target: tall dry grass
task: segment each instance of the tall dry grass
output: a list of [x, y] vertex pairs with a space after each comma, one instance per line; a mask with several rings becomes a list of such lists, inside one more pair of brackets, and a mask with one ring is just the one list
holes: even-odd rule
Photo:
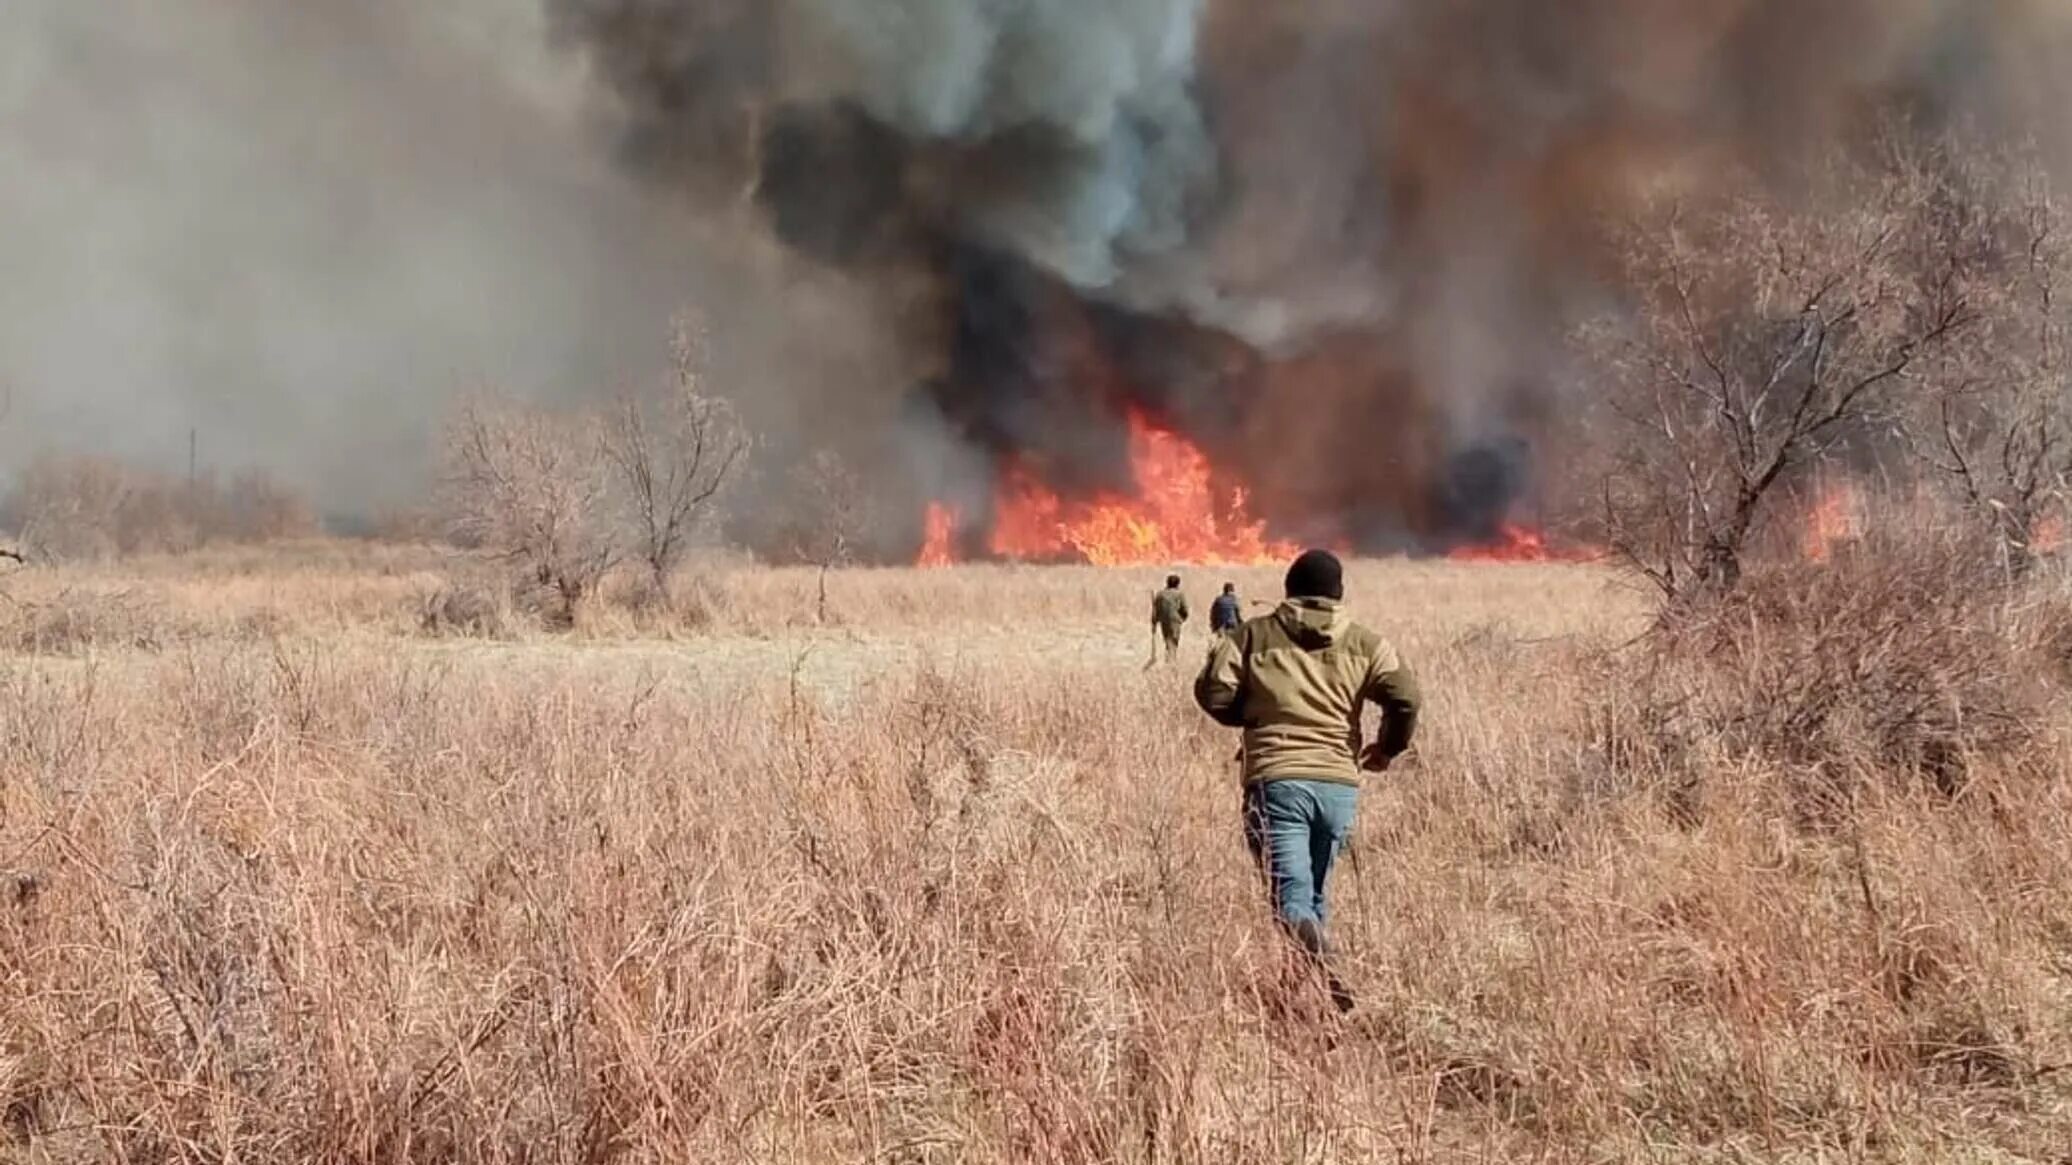
[[[457, 584], [459, 566], [430, 553], [309, 547], [269, 559], [228, 555], [15, 581], [20, 602], [122, 593], [160, 633], [11, 645], [0, 679], [0, 1159], [28, 1161], [2050, 1161], [2072, 1144], [2072, 794], [2045, 730], [2020, 755], [1980, 754], [1961, 790], [1896, 779], [1855, 784], [1843, 829], [1796, 815], [1790, 758], [1729, 743], [1702, 717], [1691, 756], [1620, 746], [1662, 709], [1634, 636], [1649, 616], [1635, 595], [1588, 568], [1359, 564], [1354, 601], [1423, 671], [1433, 702], [1417, 761], [1371, 787], [1337, 899], [1336, 927], [1362, 1008], [1341, 1024], [1287, 968], [1237, 836], [1229, 740], [1190, 708], [1182, 674], [1143, 666], [1150, 578], [1084, 569], [839, 572], [820, 625], [814, 572], [711, 571], [700, 617], [605, 610], [572, 637], [512, 624], [498, 637], [427, 635], [419, 618], [426, 589]], [[1731, 707], [1738, 672], [1679, 657], [1678, 690]], [[2047, 622], [2001, 627], [2012, 660], [2047, 656]]]

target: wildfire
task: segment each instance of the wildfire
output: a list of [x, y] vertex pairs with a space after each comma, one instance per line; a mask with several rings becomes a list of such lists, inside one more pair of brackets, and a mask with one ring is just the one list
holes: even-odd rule
[[962, 516], [952, 507], [939, 503], [932, 503], [928, 506], [925, 518], [925, 541], [917, 565], [923, 568], [941, 568], [954, 565], [956, 561], [955, 537]]
[[1500, 526], [1496, 537], [1488, 541], [1456, 549], [1448, 556], [1455, 561], [1520, 563], [1582, 561], [1596, 556], [1594, 552], [1564, 550], [1551, 546], [1543, 532], [1516, 523], [1506, 522]]
[[[1133, 412], [1128, 418], [1130, 463], [1135, 487], [1134, 496], [1102, 496], [1086, 500], [1066, 499], [1022, 466], [1010, 469], [1002, 478], [997, 492], [989, 550], [1002, 558], [1027, 561], [1074, 560], [1100, 566], [1263, 564], [1284, 561], [1301, 548], [1268, 538], [1265, 523], [1252, 517], [1244, 490], [1217, 490], [1209, 458], [1197, 445]], [[928, 513], [928, 538], [922, 565], [946, 565], [955, 558], [950, 536], [957, 522], [955, 513], [937, 504]]]
[[1861, 536], [1863, 516], [1860, 499], [1854, 486], [1844, 481], [1825, 489], [1809, 512], [1803, 538], [1802, 553], [1807, 560], [1816, 563], [1828, 563], [1837, 548]]

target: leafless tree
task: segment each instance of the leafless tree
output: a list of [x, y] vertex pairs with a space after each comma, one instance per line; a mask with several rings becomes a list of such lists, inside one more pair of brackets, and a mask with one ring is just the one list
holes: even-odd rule
[[1830, 174], [1807, 203], [1788, 206], [1756, 192], [1752, 183], [1700, 202], [1664, 197], [1623, 230], [1619, 257], [1635, 297], [1623, 310], [1591, 323], [1580, 335], [1585, 362], [1608, 380], [1601, 392], [1614, 421], [1616, 454], [1602, 493], [1611, 546], [1671, 597], [1725, 591], [1738, 583], [1752, 533], [1783, 482], [1879, 423], [1930, 358], [1977, 318], [1965, 294], [1961, 252], [1928, 228], [1934, 211], [1932, 191], [1897, 164], [1869, 173], [1856, 169]]
[[824, 624], [828, 617], [828, 572], [853, 563], [856, 546], [874, 520], [875, 510], [865, 486], [841, 456], [830, 449], [819, 449], [807, 457], [793, 470], [793, 486], [799, 515], [794, 549], [801, 560], [819, 567], [816, 620]]
[[1925, 461], [1955, 487], [1963, 506], [1978, 519], [2011, 575], [2020, 576], [2032, 566], [2054, 523], [2061, 521], [2072, 469], [2072, 383], [2067, 374], [2068, 313], [2061, 288], [2072, 263], [2072, 219], [2041, 167], [2030, 161], [1988, 158], [1953, 165], [1944, 182], [1947, 229], [1983, 241], [1971, 294], [1983, 322], [1963, 346], [1942, 355], [1938, 389], [1913, 419], [1912, 433]]
[[8, 515], [23, 545], [43, 560], [91, 559], [111, 557], [124, 551], [119, 539], [125, 511], [130, 508], [132, 491], [130, 476], [117, 463], [101, 458], [47, 454], [36, 457], [22, 470], [8, 499]]
[[730, 402], [705, 393], [701, 339], [693, 323], [679, 321], [672, 347], [674, 380], [666, 396], [658, 402], [632, 394], [622, 397], [607, 417], [602, 430], [603, 450], [617, 478], [621, 497], [628, 508], [636, 552], [649, 571], [657, 595], [667, 598], [671, 573], [700, 527], [710, 518], [744, 463], [753, 441]]
[[592, 417], [552, 415], [495, 399], [477, 398], [464, 403], [449, 422], [444, 442], [445, 498], [453, 537], [464, 544], [476, 545], [520, 566], [527, 581], [550, 593], [560, 622], [572, 624], [580, 605], [619, 559], [619, 546], [612, 527], [609, 468]]

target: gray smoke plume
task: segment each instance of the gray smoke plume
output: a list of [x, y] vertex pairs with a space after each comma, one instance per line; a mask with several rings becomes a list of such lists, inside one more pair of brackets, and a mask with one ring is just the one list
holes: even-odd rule
[[1213, 148], [1191, 89], [1203, 0], [879, 0], [870, 4], [809, 0], [547, 0], [562, 38], [586, 46], [629, 105], [628, 156], [714, 186], [795, 179], [816, 189], [780, 191], [781, 198], [813, 201], [783, 219], [828, 245], [852, 251], [874, 234], [923, 226], [946, 227], [1026, 258], [1083, 287], [1108, 287], [1125, 260], [1172, 251], [1187, 240], [1187, 218], [1212, 184]]
[[0, 376], [14, 402], [0, 429], [11, 468], [33, 450], [54, 447], [109, 453], [171, 467], [184, 463], [193, 429], [206, 465], [267, 465], [313, 491], [327, 508], [357, 509], [418, 494], [431, 431], [453, 391], [494, 384], [539, 397], [607, 391], [660, 366], [670, 315], [711, 275], [699, 224], [671, 199], [630, 179], [599, 149], [580, 65], [548, 49], [542, 12], [529, 0], [9, 0], [0, 16]]
[[16, 402], [0, 433], [10, 454], [53, 443], [176, 461], [198, 427], [207, 461], [280, 467], [339, 507], [416, 489], [427, 434], [452, 391], [491, 381], [540, 396], [609, 392], [660, 368], [670, 314], [689, 305], [707, 316], [716, 377], [785, 456], [832, 444], [887, 491], [981, 500], [1000, 461], [1035, 466], [1065, 489], [1117, 486], [1122, 414], [1146, 410], [1208, 446], [1283, 531], [1427, 543], [1477, 528], [1529, 487], [1535, 420], [1558, 408], [1555, 335], [1580, 296], [1601, 292], [1593, 222], [1652, 181], [1747, 165], [1789, 190], [1797, 163], [1852, 144], [1883, 118], [2029, 138], [2060, 159], [2072, 22], [2055, 0], [1312, 0], [100, 0], [12, 0], [0, 25], [0, 374]]
[[[1122, 414], [1137, 408], [1186, 429], [1244, 478], [1281, 528], [1347, 533], [1378, 544], [1475, 535], [1529, 487], [1532, 429], [1553, 408], [1560, 324], [1598, 276], [1596, 222], [1660, 177], [1738, 163], [1788, 187], [1799, 162], [1853, 146], [1884, 121], [2030, 135], [2062, 91], [2068, 18], [2044, 0], [1583, 0], [1329, 0], [1281, 5], [1209, 0], [548, 0], [562, 38], [592, 59], [623, 105], [623, 155], [677, 189], [731, 188], [758, 202], [776, 236], [817, 263], [933, 288], [912, 305], [901, 340], [933, 376], [901, 414], [956, 446], [1037, 470], [1065, 488], [1116, 488]], [[934, 487], [982, 505], [985, 471], [977, 482]]]

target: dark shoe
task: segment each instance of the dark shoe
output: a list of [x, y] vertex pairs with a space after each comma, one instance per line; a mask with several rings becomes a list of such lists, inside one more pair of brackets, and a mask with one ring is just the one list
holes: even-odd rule
[[1321, 925], [1313, 920], [1304, 920], [1294, 924], [1291, 929], [1293, 936], [1301, 947], [1311, 958], [1320, 962], [1328, 958], [1329, 950]]
[[1325, 974], [1326, 986], [1333, 1004], [1341, 1015], [1348, 1015], [1356, 1008], [1356, 1001], [1351, 991], [1339, 977], [1327, 970]]
[[1355, 1008], [1355, 999], [1348, 987], [1329, 967], [1330, 947], [1320, 924], [1309, 919], [1295, 924], [1291, 929], [1292, 935], [1309, 959], [1314, 969], [1321, 977], [1334, 1006], [1341, 1015], [1348, 1014]]

